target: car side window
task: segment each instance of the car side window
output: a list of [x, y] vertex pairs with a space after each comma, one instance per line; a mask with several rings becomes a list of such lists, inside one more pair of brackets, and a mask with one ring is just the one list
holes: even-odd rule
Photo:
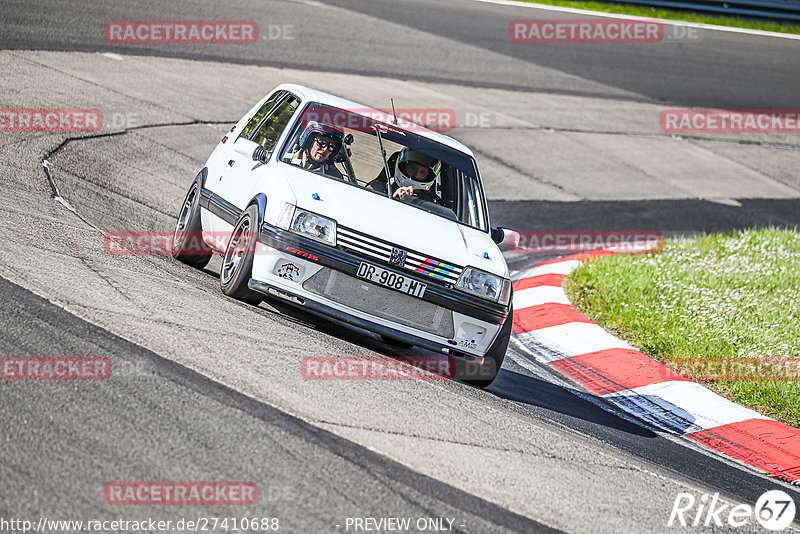
[[299, 105], [300, 100], [291, 94], [287, 99], [280, 103], [262, 123], [253, 135], [251, 139], [260, 145], [269, 152], [273, 150], [281, 134]]
[[239, 136], [241, 138], [249, 139], [251, 135], [256, 129], [257, 127], [270, 112], [280, 100], [284, 98], [288, 91], [278, 91], [271, 95], [268, 99], [248, 122]]

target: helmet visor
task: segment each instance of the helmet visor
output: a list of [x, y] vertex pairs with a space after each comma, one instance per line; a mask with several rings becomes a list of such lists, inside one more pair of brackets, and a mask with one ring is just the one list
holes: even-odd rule
[[398, 164], [402, 173], [413, 180], [421, 182], [430, 182], [435, 180], [441, 169], [441, 162], [421, 152], [410, 149], [405, 149], [401, 154]]

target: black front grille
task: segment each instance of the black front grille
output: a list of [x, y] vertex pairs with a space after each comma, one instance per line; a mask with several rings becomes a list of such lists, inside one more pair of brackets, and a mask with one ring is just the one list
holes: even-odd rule
[[345, 227], [337, 226], [337, 243], [343, 249], [363, 257], [370, 258], [423, 275], [443, 283], [455, 284], [464, 268], [423, 254], [418, 252], [409, 250], [391, 243]]

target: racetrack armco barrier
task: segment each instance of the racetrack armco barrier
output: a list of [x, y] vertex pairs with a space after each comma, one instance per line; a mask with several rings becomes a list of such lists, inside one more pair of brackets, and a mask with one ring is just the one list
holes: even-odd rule
[[797, 23], [800, 19], [800, 3], [796, 0], [652, 0], [625, 0], [620, 3], [649, 6], [653, 8], [670, 9], [737, 17], [745, 17], [749, 19], [758, 19], [768, 21], [777, 21]]
[[10, 356], [0, 359], [0, 379], [5, 380], [104, 380], [110, 378], [112, 367], [111, 360], [107, 357], [48, 357]]
[[707, 133], [800, 133], [800, 109], [768, 110], [732, 110], [710, 109], [668, 109], [660, 112], [659, 119], [661, 130], [665, 133], [680, 134]]
[[508, 252], [515, 254], [568, 254], [600, 249], [612, 250], [618, 252], [635, 252], [652, 250], [663, 244], [663, 234], [658, 231], [633, 230], [617, 231], [560, 230], [543, 230], [539, 231], [519, 231], [519, 244]]
[[257, 503], [259, 499], [259, 486], [253, 482], [233, 481], [115, 481], [105, 484], [103, 494], [105, 503], [111, 505], [252, 505]]
[[259, 28], [257, 22], [250, 20], [110, 20], [104, 26], [104, 38], [106, 43], [118, 45], [151, 44], [252, 44], [257, 42], [259, 37]]
[[561, 43], [566, 44], [574, 43], [585, 44], [647, 44], [683, 41], [698, 41], [702, 39], [702, 33], [699, 28], [677, 25], [666, 25], [659, 20], [585, 19], [520, 19], [509, 22], [508, 37], [511, 42], [525, 44]]

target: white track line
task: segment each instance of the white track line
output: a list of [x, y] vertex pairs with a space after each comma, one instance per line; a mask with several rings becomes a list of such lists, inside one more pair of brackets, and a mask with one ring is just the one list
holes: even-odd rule
[[610, 394], [604, 397], [617, 404], [623, 404], [625, 398], [632, 397], [646, 398], [654, 406], [648, 407], [648, 412], [655, 412], [655, 405], [667, 412], [672, 412], [693, 422], [699, 429], [703, 430], [753, 419], [771, 419], [752, 410], [745, 408], [722, 397], [697, 383], [685, 381], [670, 381], [659, 383], [651, 384]]
[[577, 260], [566, 260], [538, 266], [515, 273], [511, 276], [512, 280], [517, 281], [526, 278], [547, 274], [562, 274], [567, 275], [580, 266], [582, 262]]
[[550, 303], [571, 304], [565, 293], [561, 287], [545, 286], [540, 286], [521, 290], [514, 293], [513, 306], [514, 310], [516, 311], [533, 306]]
[[547, 363], [562, 359], [610, 349], [619, 349], [638, 350], [627, 343], [606, 332], [603, 328], [593, 323], [573, 323], [549, 327], [515, 335], [518, 340], [524, 345], [532, 344], [547, 346], [551, 351], [546, 355], [537, 355], [540, 362]]

